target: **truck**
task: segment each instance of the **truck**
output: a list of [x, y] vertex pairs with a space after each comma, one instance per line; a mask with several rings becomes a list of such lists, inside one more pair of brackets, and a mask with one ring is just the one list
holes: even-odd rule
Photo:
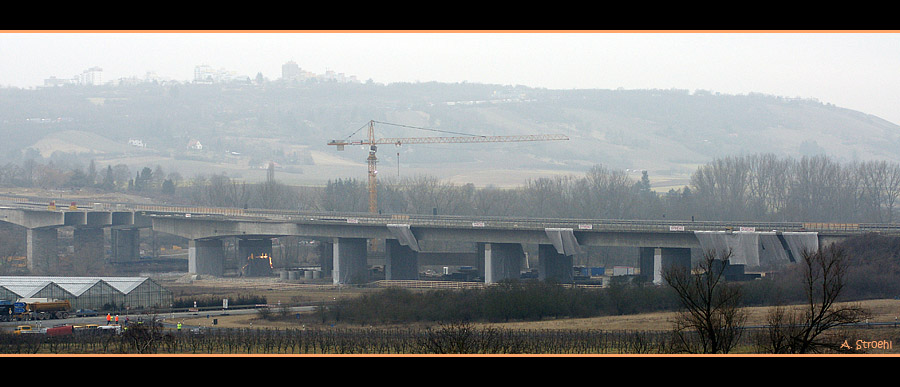
[[62, 336], [69, 335], [73, 334], [74, 330], [73, 325], [62, 325], [54, 327], [51, 328], [47, 328], [45, 332], [48, 336]]
[[49, 328], [37, 328], [30, 325], [18, 325], [12, 334], [44, 334], [48, 336], [62, 336], [69, 335], [73, 334], [74, 330], [72, 325], [62, 325]]
[[0, 322], [13, 321], [14, 307], [13, 302], [8, 300], [0, 300]]
[[28, 298], [26, 299], [20, 299], [12, 304], [7, 300], [0, 300], [0, 321], [24, 321], [35, 320], [58, 319], [64, 319], [69, 317], [69, 310], [71, 310], [71, 306], [68, 300], [60, 300], [44, 298]]

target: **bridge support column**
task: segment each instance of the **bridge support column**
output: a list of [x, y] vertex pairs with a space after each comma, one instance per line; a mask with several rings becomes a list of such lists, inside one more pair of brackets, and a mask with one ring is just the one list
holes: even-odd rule
[[329, 241], [320, 241], [318, 246], [320, 270], [321, 270], [323, 276], [330, 276], [332, 275], [334, 260], [334, 243]]
[[390, 280], [414, 280], [418, 279], [418, 253], [409, 247], [401, 245], [399, 241], [395, 239], [387, 239], [385, 246], [385, 279]]
[[654, 248], [642, 247], [640, 250], [640, 264], [641, 276], [655, 284], [663, 284], [662, 271], [666, 268], [672, 266], [682, 267], [691, 269], [691, 248]]
[[573, 262], [573, 256], [559, 253], [554, 245], [547, 245], [541, 244], [538, 251], [539, 255], [538, 261], [539, 269], [539, 279], [544, 281], [552, 279], [560, 283], [574, 283]]
[[73, 245], [75, 265], [83, 265], [91, 263], [105, 263], [105, 250], [104, 231], [102, 228], [90, 227], [75, 227], [73, 231]]
[[639, 247], [639, 265], [641, 276], [647, 281], [658, 284], [661, 280], [660, 274], [661, 258], [657, 248], [649, 247]]
[[188, 272], [194, 274], [221, 276], [224, 274], [224, 266], [225, 254], [223, 246], [223, 241], [219, 239], [191, 239], [189, 242], [189, 253]]
[[513, 243], [478, 243], [478, 256], [484, 258], [484, 283], [496, 283], [508, 279], [519, 279], [522, 263], [525, 258], [524, 250], [521, 244]]
[[341, 284], [362, 283], [368, 280], [367, 263], [367, 239], [363, 238], [335, 238], [333, 245], [333, 261], [332, 278], [335, 285]]
[[111, 228], [111, 240], [112, 262], [133, 262], [139, 260], [140, 256], [140, 229], [121, 229]]
[[58, 233], [56, 228], [28, 228], [26, 231], [26, 263], [27, 267], [32, 274], [47, 274], [51, 268], [55, 268], [58, 263]]
[[658, 283], [662, 283], [661, 275], [661, 271], [669, 267], [678, 267], [690, 270], [692, 266], [691, 255], [691, 248], [660, 248], [660, 264], [658, 269], [660, 273], [660, 278]]

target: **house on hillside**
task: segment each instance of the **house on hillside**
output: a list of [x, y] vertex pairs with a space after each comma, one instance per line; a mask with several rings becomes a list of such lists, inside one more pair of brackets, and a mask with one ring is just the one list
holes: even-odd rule
[[198, 150], [202, 150], [203, 148], [202, 144], [197, 140], [193, 139], [189, 141], [188, 147], [189, 149]]
[[129, 139], [128, 143], [129, 145], [142, 148], [146, 147], [146, 144], [140, 139]]

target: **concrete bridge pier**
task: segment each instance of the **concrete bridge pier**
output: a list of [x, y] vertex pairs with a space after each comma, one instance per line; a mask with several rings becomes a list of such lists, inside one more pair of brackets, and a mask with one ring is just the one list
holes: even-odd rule
[[385, 279], [390, 280], [418, 280], [418, 252], [414, 250], [410, 247], [402, 244], [396, 239], [386, 239], [385, 244]]
[[76, 226], [73, 231], [73, 244], [74, 258], [76, 262], [84, 263], [91, 262], [105, 262], [105, 250], [104, 229], [99, 227], [82, 227]]
[[639, 267], [641, 276], [647, 281], [654, 283], [659, 283], [660, 279], [660, 273], [659, 268], [661, 268], [661, 258], [659, 249], [654, 247], [639, 247]]
[[[691, 255], [691, 248], [660, 248], [660, 265], [659, 272], [669, 267], [678, 267], [690, 270], [692, 266]], [[658, 283], [662, 282], [661, 276]]]
[[574, 283], [573, 260], [573, 256], [559, 253], [554, 245], [540, 244], [538, 248], [538, 261], [539, 279], [543, 281], [549, 280], [553, 280], [559, 283]]
[[550, 279], [562, 283], [574, 283], [573, 260], [573, 255], [583, 253], [583, 249], [580, 247], [579, 242], [575, 236], [572, 228], [545, 228], [545, 233], [552, 244], [540, 244], [538, 250], [539, 279], [544, 280]]
[[188, 272], [194, 274], [220, 276], [224, 275], [224, 266], [225, 254], [223, 246], [223, 241], [220, 239], [191, 239], [188, 244], [189, 248], [188, 253], [189, 260], [188, 265]]
[[525, 256], [524, 250], [521, 244], [515, 243], [477, 243], [478, 257], [483, 257], [484, 261], [484, 283], [496, 283], [508, 279], [518, 279]]
[[639, 266], [643, 277], [655, 284], [659, 284], [663, 283], [662, 272], [665, 268], [672, 266], [682, 267], [690, 269], [692, 264], [691, 259], [691, 248], [654, 248], [642, 247], [640, 250], [640, 261]]
[[420, 250], [418, 240], [408, 224], [387, 224], [387, 228], [391, 235], [395, 237], [385, 241], [385, 278], [388, 280], [414, 280], [418, 279], [418, 253]]
[[332, 274], [334, 262], [334, 244], [332, 239], [328, 241], [319, 241], [318, 247], [319, 257], [319, 264], [321, 272], [323, 277], [331, 276]]
[[58, 232], [56, 228], [50, 227], [46, 228], [26, 228], [26, 264], [29, 271], [34, 274], [40, 274], [47, 273], [58, 264]]
[[332, 277], [334, 285], [344, 284], [363, 283], [368, 280], [367, 261], [367, 238], [334, 238], [333, 247], [333, 260]]
[[111, 228], [110, 231], [112, 262], [133, 262], [140, 259], [140, 229], [134, 228]]

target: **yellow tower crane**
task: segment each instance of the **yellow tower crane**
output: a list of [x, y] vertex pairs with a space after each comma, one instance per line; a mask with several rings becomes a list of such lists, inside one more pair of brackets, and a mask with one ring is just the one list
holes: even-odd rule
[[[375, 120], [368, 122], [368, 139], [351, 141], [347, 140], [331, 140], [327, 145], [335, 145], [340, 152], [346, 145], [369, 145], [368, 168], [368, 181], [369, 209], [370, 213], [377, 213], [376, 166], [377, 160], [376, 155], [377, 145], [392, 144], [399, 146], [405, 144], [463, 143], [504, 142], [544, 141], [563, 140], [568, 140], [567, 136], [556, 134], [549, 134], [502, 136], [487, 136], [475, 135], [440, 137], [375, 138], [374, 130]], [[446, 131], [414, 127], [403, 125], [397, 125], [418, 129], [442, 132]], [[378, 122], [385, 125], [390, 123]]]

